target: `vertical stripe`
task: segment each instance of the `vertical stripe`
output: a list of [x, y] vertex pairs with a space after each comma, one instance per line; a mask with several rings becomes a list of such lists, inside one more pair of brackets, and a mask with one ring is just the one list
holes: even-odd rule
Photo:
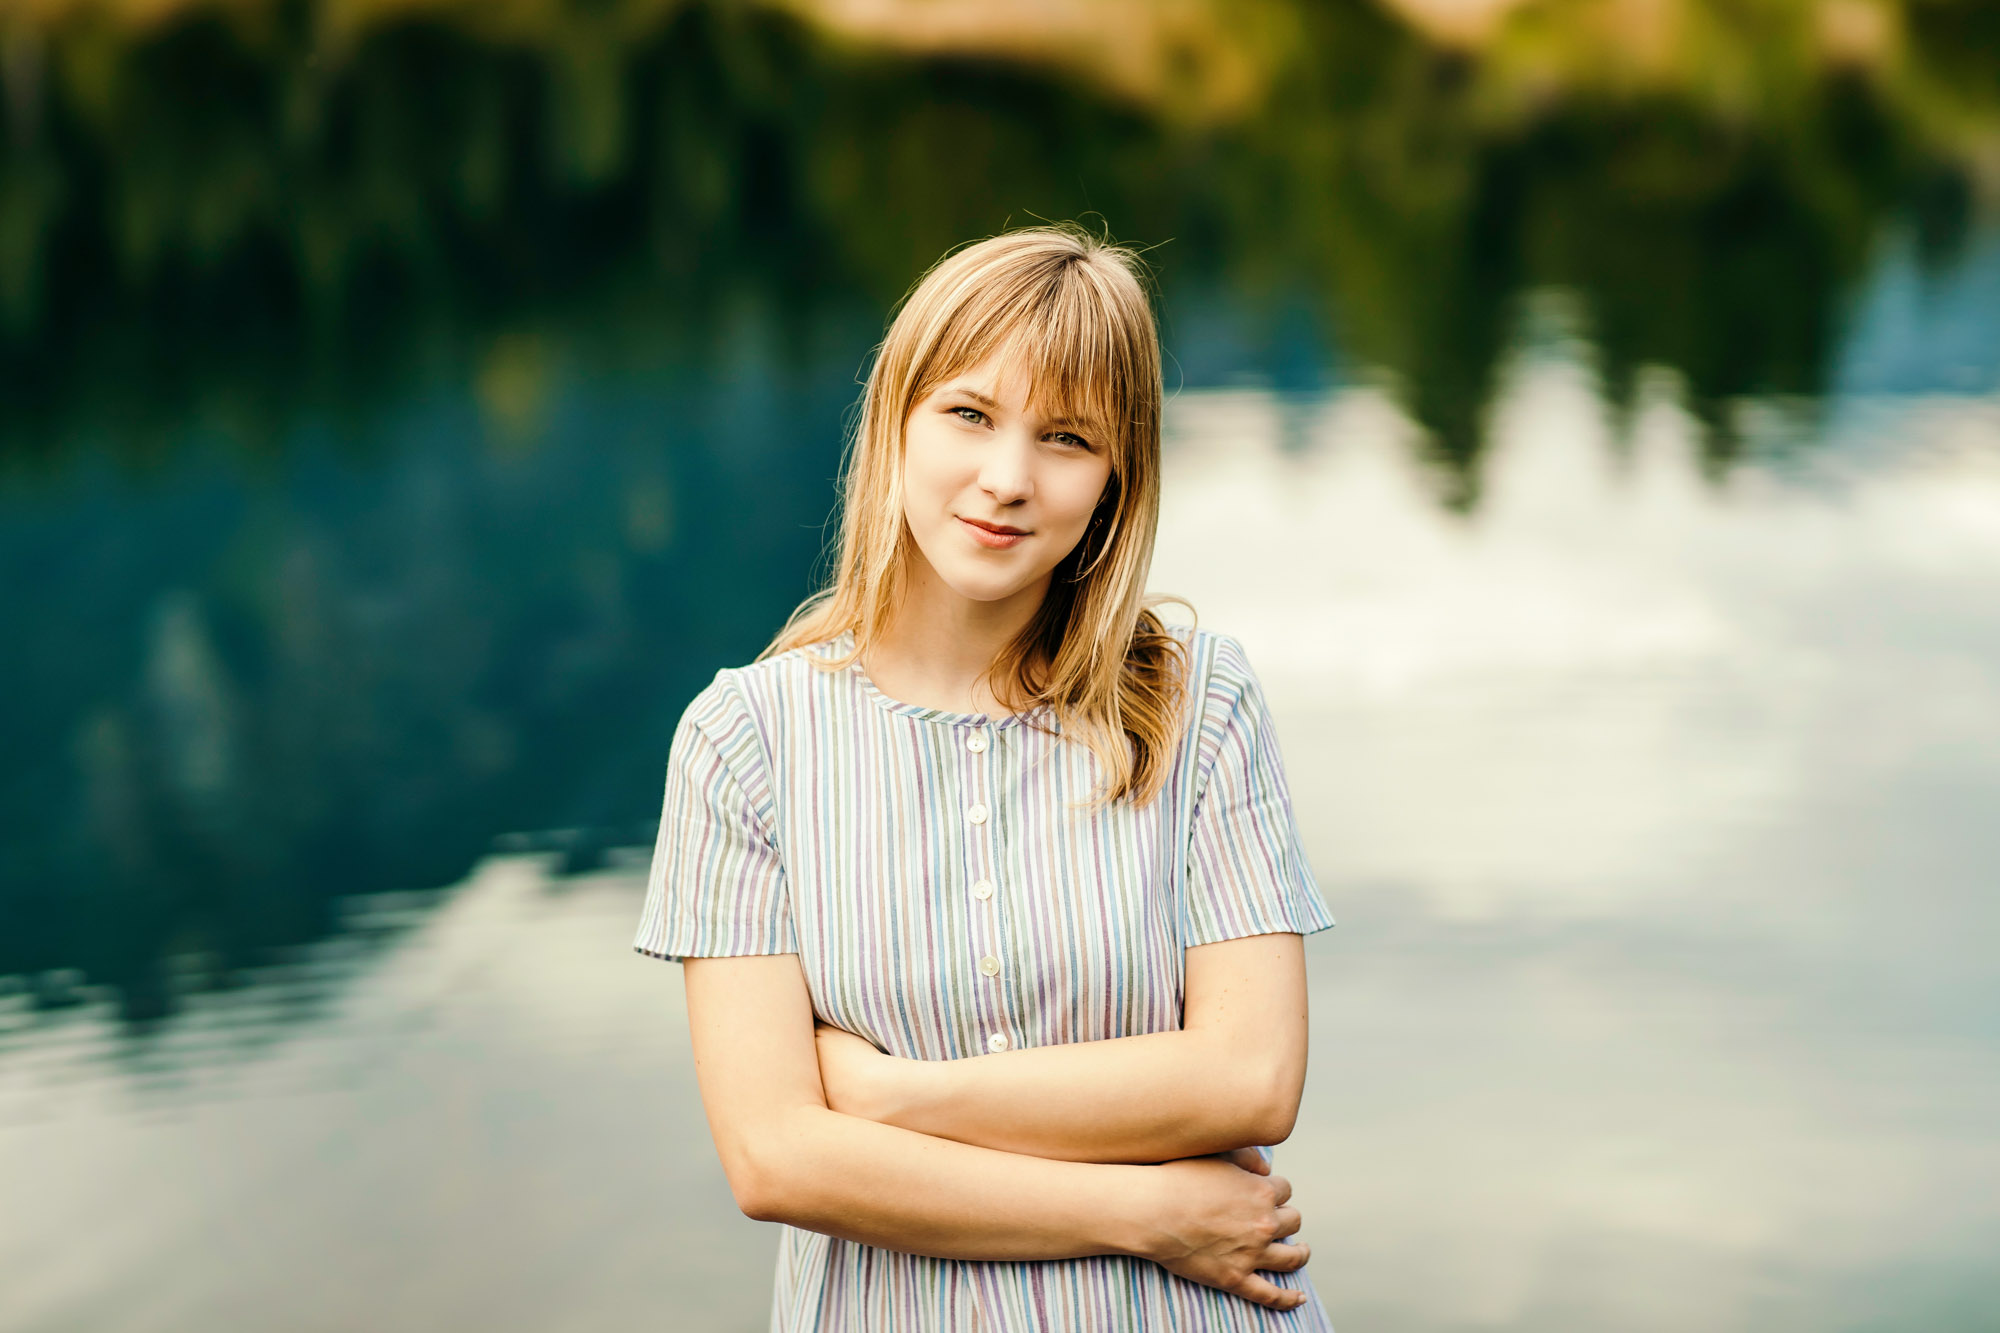
[[[928, 1060], [980, 1056], [997, 1033], [1012, 1047], [1096, 1040], [1179, 1027], [1188, 946], [1267, 932], [1314, 932], [1334, 924], [1301, 849], [1273, 719], [1241, 644], [1228, 635], [1178, 627], [1191, 656], [1191, 711], [1157, 801], [1078, 811], [1102, 777], [1094, 755], [1056, 733], [1049, 709], [1001, 718], [921, 707], [884, 696], [855, 665], [832, 673], [812, 665], [820, 645], [718, 673], [683, 713], [668, 756], [662, 812], [635, 949], [658, 959], [798, 952], [817, 1013], [898, 1055]], [[1298, 1311], [1276, 1312], [1177, 1277], [1154, 1263], [1115, 1255], [1054, 1262], [968, 1262], [909, 1255], [783, 1227], [773, 1295], [772, 1333], [812, 1330], [1324, 1330], [1331, 1326], [1305, 1272], [1266, 1275], [1311, 1297]]]

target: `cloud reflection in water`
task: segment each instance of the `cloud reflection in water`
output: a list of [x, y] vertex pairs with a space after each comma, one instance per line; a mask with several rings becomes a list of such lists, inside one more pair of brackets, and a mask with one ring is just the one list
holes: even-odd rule
[[1177, 401], [1156, 587], [1190, 595], [1208, 623], [1243, 637], [1272, 697], [1308, 847], [1341, 927], [1313, 941], [1315, 1035], [1305, 1117], [1279, 1162], [1298, 1188], [1321, 1287], [1343, 1319], [1360, 1327], [1670, 1329], [1974, 1328], [2000, 1299], [1989, 1257], [2000, 1249], [2000, 1022], [1991, 942], [2000, 923], [2000, 615], [2000, 399], [1955, 396], [1830, 402], [1822, 451], [1797, 464], [1751, 462], [1712, 486], [1697, 466], [1697, 429], [1658, 380], [1619, 428], [1571, 347], [1556, 340], [1520, 357], [1494, 407], [1495, 450], [1480, 511], [1467, 520], [1439, 510], [1404, 445], [1413, 427], [1367, 387], [1331, 395], [1303, 427], [1256, 390], [1185, 395]]

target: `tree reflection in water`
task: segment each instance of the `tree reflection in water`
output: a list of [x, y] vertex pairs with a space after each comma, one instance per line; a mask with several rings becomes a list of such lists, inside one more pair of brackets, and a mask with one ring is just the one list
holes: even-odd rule
[[1810, 421], [1845, 333], [1844, 312], [1886, 226], [1907, 227], [1923, 270], [1945, 283], [1981, 208], [1978, 170], [2000, 134], [2000, 42], [1990, 8], [1896, 5], [1894, 57], [1821, 49], [1805, 12], [1684, 5], [1688, 35], [1662, 64], [1599, 55], [1582, 5], [1508, 28], [1478, 52], [1452, 51], [1358, 0], [1187, 10], [1114, 70], [1109, 46], [1023, 41], [1007, 61], [833, 33], [812, 6], [629, 3], [447, 8], [184, 4], [156, 23], [78, 5], [0, 21], [0, 455], [9, 477], [0, 558], [17, 640], [0, 664], [9, 765], [0, 817], [0, 973], [34, 976], [42, 1004], [63, 1004], [79, 977], [116, 986], [134, 1022], [170, 1012], [183, 956], [221, 985], [272, 947], [321, 937], [344, 894], [450, 883], [504, 830], [567, 828], [574, 866], [645, 833], [673, 718], [718, 663], [745, 660], [808, 585], [857, 370], [895, 297], [945, 247], [1014, 222], [1095, 212], [1123, 239], [1155, 243], [1168, 345], [1193, 386], [1248, 375], [1294, 389], [1379, 378], [1414, 419], [1444, 505], [1477, 509], [1489, 395], [1530, 291], [1571, 292], [1606, 404], [1625, 411], [1644, 367], [1673, 367], [1717, 476], [1746, 449], [1737, 407], [1750, 395], [1801, 403]]

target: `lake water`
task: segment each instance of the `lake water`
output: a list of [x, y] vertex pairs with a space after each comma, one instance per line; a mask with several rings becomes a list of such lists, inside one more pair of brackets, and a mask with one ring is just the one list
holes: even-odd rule
[[[1270, 112], [1213, 140], [1032, 70], [845, 55], [796, 30], [708, 10], [632, 41], [630, 126], [597, 102], [555, 111], [540, 168], [506, 127], [540, 124], [519, 60], [486, 39], [413, 27], [358, 47], [321, 106], [313, 61], [248, 56], [200, 24], [132, 40], [103, 106], [79, 94], [24, 131], [24, 45], [9, 46], [0, 221], [39, 242], [0, 251], [0, 698], [0, 1329], [758, 1330], [767, 1322], [775, 1234], [737, 1214], [711, 1147], [688, 1057], [679, 970], [629, 951], [673, 723], [717, 667], [748, 661], [812, 583], [857, 373], [895, 295], [944, 245], [1038, 212], [1106, 211], [1131, 236], [1182, 238], [1158, 256], [1169, 373], [1164, 507], [1152, 582], [1244, 642], [1270, 694], [1308, 852], [1339, 926], [1311, 939], [1313, 1046], [1303, 1115], [1277, 1163], [1294, 1182], [1319, 1286], [1344, 1330], [1979, 1330], [2000, 1305], [2000, 233], [1921, 155], [1893, 171], [1860, 126], [1910, 136], [1907, 115], [1830, 100], [1732, 157], [1657, 108], [1599, 145], [1590, 105], [1511, 138], [1455, 103], [1459, 64], [1361, 107], [1337, 92], [1433, 58], [1364, 7], [1328, 6], [1330, 72], [1276, 85]], [[221, 135], [189, 90], [235, 60], [248, 72]], [[927, 169], [939, 143], [976, 146], [977, 179], [942, 192]], [[295, 255], [257, 227], [292, 217]], [[51, 60], [50, 87], [100, 65]]]
[[[2000, 1297], [2000, 1018], [1992, 944], [2000, 911], [2000, 397], [1862, 394], [1830, 403], [1822, 446], [1805, 460], [1702, 480], [1690, 423], [1662, 384], [1615, 448], [1588, 376], [1558, 338], [1523, 350], [1498, 398], [1493, 480], [1475, 521], [1441, 511], [1395, 406], [1365, 385], [1302, 399], [1251, 387], [1185, 392], [1174, 402], [1156, 587], [1188, 594], [1206, 622], [1242, 636], [1270, 689], [1310, 853], [1341, 925], [1311, 942], [1315, 1039], [1303, 1118], [1279, 1162], [1296, 1182], [1319, 1283], [1347, 1327], [1978, 1328]], [[762, 1327], [772, 1234], [736, 1215], [709, 1143], [688, 1060], [678, 969], [629, 955], [645, 849], [578, 876], [551, 874], [562, 854], [504, 843], [448, 890], [340, 899], [336, 933], [217, 992], [188, 993], [171, 1022], [132, 1033], [108, 998], [38, 1013], [21, 991], [0, 1012], [0, 1173], [17, 1205], [0, 1215], [0, 1283], [12, 1328], [163, 1329], [225, 1326], [449, 1328]]]

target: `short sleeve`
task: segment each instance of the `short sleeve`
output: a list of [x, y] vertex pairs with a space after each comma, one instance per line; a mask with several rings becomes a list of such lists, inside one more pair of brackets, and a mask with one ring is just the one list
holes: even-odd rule
[[1192, 814], [1182, 935], [1185, 947], [1252, 935], [1285, 932], [1309, 934], [1335, 925], [1302, 850], [1274, 725], [1261, 686], [1239, 642], [1219, 634], [1204, 696], [1202, 753], [1212, 756]]
[[635, 948], [641, 954], [673, 961], [696, 957], [776, 954], [798, 952], [784, 867], [766, 815], [753, 793], [768, 794], [756, 728], [738, 694], [726, 685], [724, 672], [691, 703], [679, 722], [669, 752], [662, 811]]

